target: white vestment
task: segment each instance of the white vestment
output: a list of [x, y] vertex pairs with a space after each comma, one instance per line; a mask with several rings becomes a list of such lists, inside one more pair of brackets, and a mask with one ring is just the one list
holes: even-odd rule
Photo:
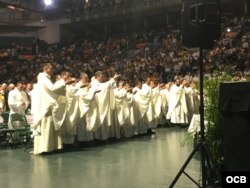
[[149, 121], [149, 128], [157, 128], [157, 125], [160, 124], [160, 118], [161, 112], [162, 100], [159, 87], [156, 87], [152, 89], [151, 96], [151, 101], [153, 109], [152, 111], [154, 112], [153, 115], [153, 119], [150, 123]]
[[62, 149], [63, 145], [62, 144], [61, 131], [60, 129], [64, 120], [65, 116], [65, 109], [61, 107], [64, 105], [59, 104], [57, 100], [59, 95], [65, 88], [65, 80], [60, 80], [53, 84], [50, 79], [49, 75], [45, 73], [39, 73], [38, 78], [37, 85], [35, 91], [36, 95], [31, 97], [33, 101], [34, 99], [37, 106], [33, 108], [32, 113], [33, 111], [33, 122], [32, 126], [35, 130], [34, 143], [34, 154], [38, 154], [44, 152], [50, 152], [58, 149]]
[[168, 112], [166, 117], [168, 120], [169, 118], [171, 123], [182, 124], [187, 124], [188, 122], [188, 112], [186, 103], [186, 99], [184, 90], [180, 85], [179, 87], [174, 84], [171, 88], [170, 90], [169, 101], [169, 107]]
[[117, 117], [117, 121], [119, 125], [119, 126], [123, 126], [129, 118], [129, 110], [127, 106], [127, 103], [126, 99], [127, 95], [127, 91], [123, 89], [118, 89], [117, 87], [114, 91], [115, 99], [115, 113]]
[[131, 137], [134, 135], [134, 131], [132, 130], [131, 121], [130, 115], [133, 115], [130, 113], [131, 105], [131, 104], [133, 100], [132, 96], [124, 89], [118, 89], [118, 88], [114, 90], [115, 98], [115, 118], [116, 122], [114, 126], [116, 127], [117, 132], [121, 130], [122, 136], [127, 137]]
[[149, 106], [151, 94], [151, 90], [147, 89], [140, 89], [136, 87], [136, 88], [133, 89], [134, 93], [136, 90], [136, 92], [134, 95], [134, 103], [133, 110], [134, 108], [135, 126], [136, 126], [135, 129], [136, 134], [145, 134], [147, 133], [148, 123], [147, 118], [146, 118]]
[[166, 122], [166, 116], [168, 111], [169, 95], [169, 90], [167, 89], [162, 89], [161, 91], [160, 89], [161, 101], [162, 101], [161, 104], [161, 111], [160, 120], [160, 124], [164, 125]]
[[194, 114], [199, 114], [199, 107], [200, 103], [199, 98], [199, 91], [197, 89], [193, 89], [190, 87], [188, 88], [186, 88], [186, 97], [187, 105], [189, 116], [189, 122], [190, 122]]
[[91, 88], [95, 90], [95, 91], [100, 90], [100, 92], [96, 94], [94, 98], [96, 102], [98, 111], [98, 117], [96, 120], [96, 126], [98, 126], [97, 130], [95, 132], [95, 137], [96, 139], [105, 140], [111, 137], [115, 137], [120, 135], [115, 135], [116, 130], [114, 129], [116, 128], [111, 125], [114, 124], [113, 114], [115, 103], [114, 94], [112, 90], [116, 88], [116, 84], [114, 79], [112, 79], [104, 83], [101, 83], [97, 80], [93, 80], [91, 83]]
[[36, 105], [37, 100], [35, 100], [38, 94], [37, 84], [35, 84], [37, 83], [33, 84], [33, 88], [30, 92], [31, 102], [31, 114], [34, 115], [34, 111], [36, 110], [37, 104]]
[[60, 99], [60, 103], [65, 104], [65, 110], [66, 112], [64, 122], [62, 126], [62, 133], [63, 143], [66, 144], [73, 144], [75, 140], [76, 132], [76, 124], [78, 123], [79, 119], [79, 114], [78, 105], [77, 100], [78, 102], [78, 97], [75, 96], [76, 91], [77, 93], [77, 88], [71, 85], [67, 85], [66, 88], [66, 94], [64, 95], [59, 96], [57, 100], [59, 103], [58, 99]]
[[[15, 89], [10, 91], [8, 97], [8, 102], [10, 110], [10, 115], [15, 113], [25, 115], [25, 111], [27, 108], [29, 104], [29, 102], [26, 93], [23, 91], [19, 91], [16, 87]], [[11, 122], [11, 115], [9, 118], [9, 122], [8, 124], [9, 128], [13, 128]]]
[[154, 122], [155, 113], [152, 99], [152, 89], [148, 84], [144, 83], [142, 86], [142, 89], [144, 93], [145, 93], [148, 98], [148, 107], [146, 113], [147, 114], [142, 117], [146, 120], [144, 122], [147, 126], [147, 128], [153, 128], [155, 127]]
[[77, 124], [77, 137], [78, 141], [89, 141], [93, 140], [93, 132], [98, 128], [95, 125], [97, 117], [97, 108], [96, 104], [94, 100], [94, 95], [95, 91], [94, 89], [82, 88], [75, 94], [78, 96], [79, 121]]
[[123, 131], [124, 135], [126, 138], [131, 137], [135, 135], [135, 123], [134, 108], [133, 109], [134, 105], [134, 99], [133, 94], [129, 93], [127, 93], [126, 98], [126, 104], [128, 111], [127, 109], [128, 113], [128, 120], [127, 118], [126, 122], [123, 127]]

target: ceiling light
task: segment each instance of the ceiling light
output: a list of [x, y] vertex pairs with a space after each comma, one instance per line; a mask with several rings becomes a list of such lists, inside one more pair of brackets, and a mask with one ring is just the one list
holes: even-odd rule
[[52, 0], [44, 0], [44, 4], [47, 6], [53, 5], [52, 4]]

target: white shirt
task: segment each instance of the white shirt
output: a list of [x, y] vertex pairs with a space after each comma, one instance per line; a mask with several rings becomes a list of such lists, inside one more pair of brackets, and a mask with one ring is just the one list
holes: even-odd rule
[[10, 91], [9, 94], [8, 98], [8, 102], [10, 109], [10, 113], [14, 113], [25, 114], [25, 111], [29, 104], [29, 103], [26, 93], [23, 91], [21, 91], [16, 88], [15, 89]]

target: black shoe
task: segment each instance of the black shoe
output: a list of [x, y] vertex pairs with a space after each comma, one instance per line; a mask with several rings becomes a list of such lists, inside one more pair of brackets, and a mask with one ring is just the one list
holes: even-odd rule
[[187, 128], [188, 126], [188, 124], [183, 124], [185, 125], [180, 125], [180, 128]]
[[151, 130], [153, 129], [148, 129], [147, 132], [148, 135], [156, 134], [155, 131]]
[[170, 128], [174, 126], [170, 121], [170, 119], [167, 119], [166, 124], [165, 122], [165, 126]]

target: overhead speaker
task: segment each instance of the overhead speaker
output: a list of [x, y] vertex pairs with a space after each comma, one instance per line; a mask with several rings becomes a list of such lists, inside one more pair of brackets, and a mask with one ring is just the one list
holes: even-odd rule
[[182, 37], [183, 45], [189, 48], [201, 47], [205, 49], [210, 49], [214, 46], [214, 42], [220, 38], [221, 32], [221, 11], [220, 0], [183, 0], [183, 4], [181, 16], [182, 28]]

